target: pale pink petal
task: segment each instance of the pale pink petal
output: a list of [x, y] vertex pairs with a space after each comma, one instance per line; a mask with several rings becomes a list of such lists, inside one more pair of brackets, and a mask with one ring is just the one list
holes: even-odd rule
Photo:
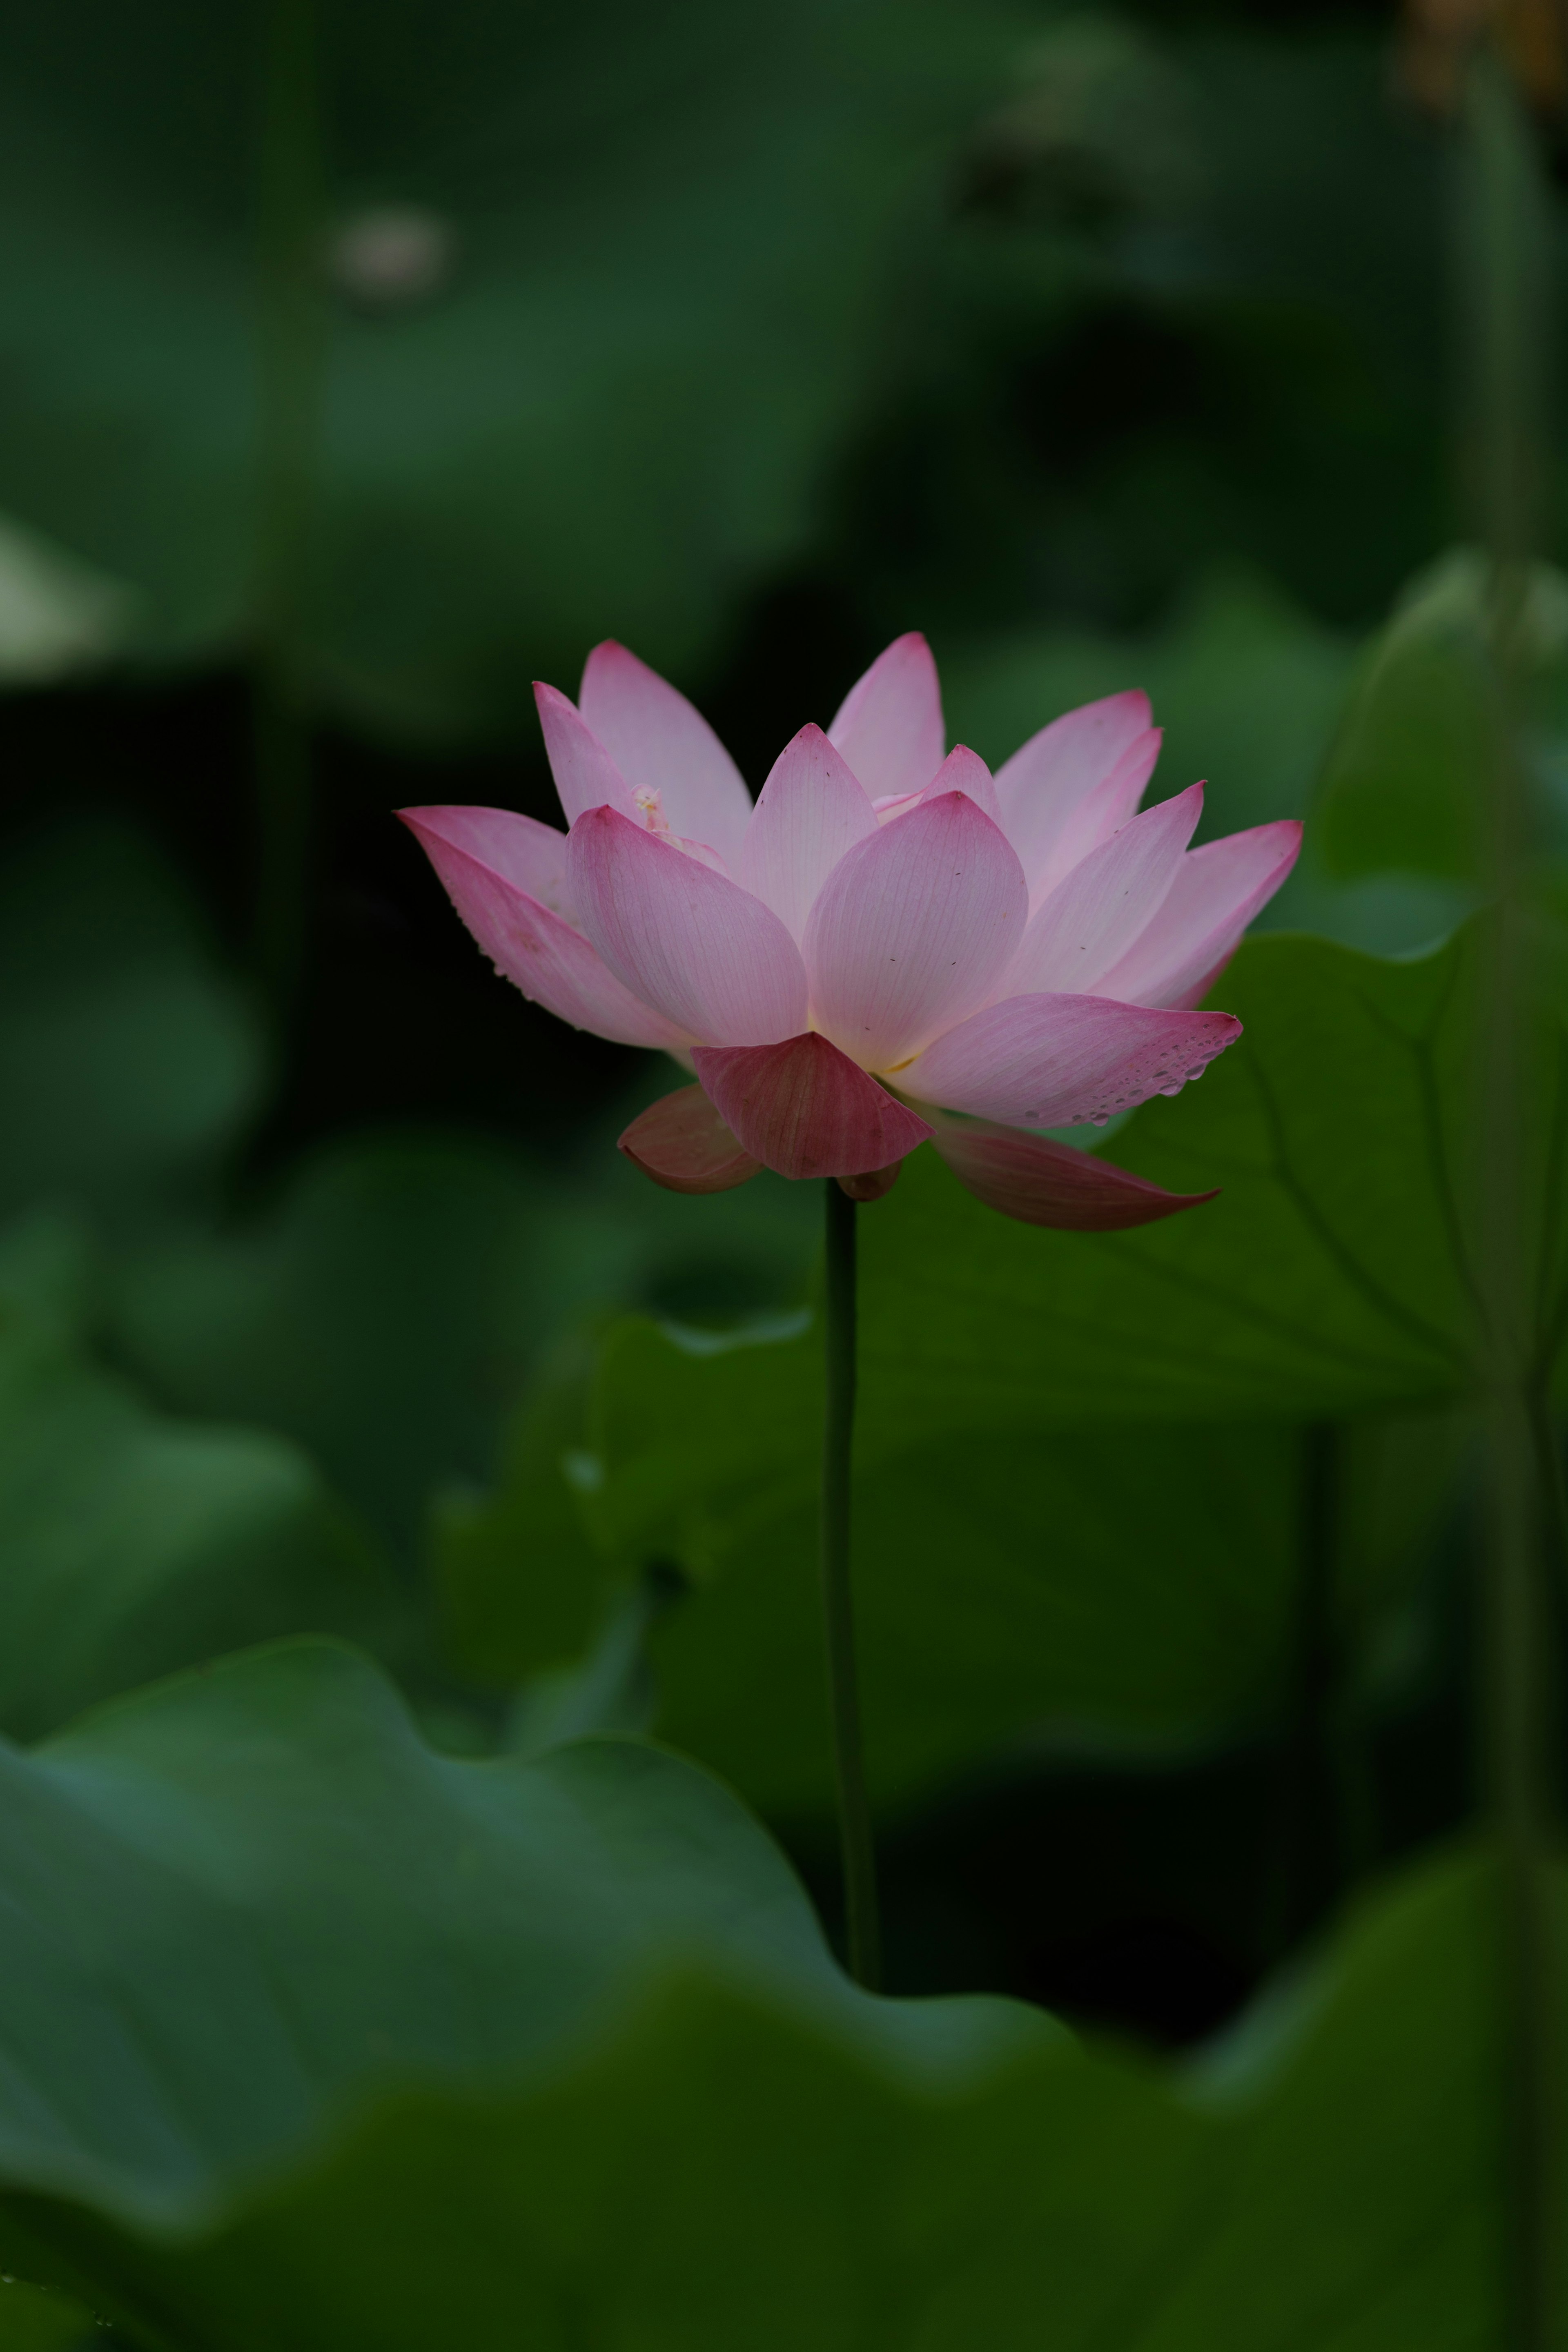
[[632, 792], [658, 792], [673, 834], [710, 845], [732, 864], [752, 814], [752, 798], [735, 764], [708, 722], [680, 693], [623, 646], [611, 640], [594, 648], [584, 667], [580, 698], [583, 718], [614, 759]]
[[805, 940], [814, 1023], [865, 1068], [891, 1070], [986, 997], [1015, 954], [1025, 928], [1027, 893], [1019, 862], [1001, 833], [966, 794], [949, 792], [900, 817], [852, 848], [832, 872], [813, 909]]
[[620, 1043], [671, 1049], [682, 1045], [682, 1032], [625, 987], [582, 933], [477, 856], [451, 842], [431, 820], [450, 812], [414, 809], [401, 814], [429, 856], [458, 914], [498, 971], [529, 997], [571, 1024]]
[[884, 824], [926, 801], [957, 790], [975, 801], [994, 823], [1000, 824], [1000, 813], [992, 775], [983, 761], [968, 748], [961, 745], [949, 753], [930, 783], [921, 791], [883, 795], [872, 803], [879, 823]]
[[1034, 889], [1072, 812], [1141, 744], [1152, 768], [1159, 740], [1156, 733], [1150, 746], [1151, 717], [1147, 695], [1130, 690], [1071, 710], [1030, 738], [996, 773], [995, 782], [1004, 828], [1016, 847]]
[[986, 764], [969, 747], [959, 745], [949, 754], [921, 797], [931, 800], [949, 791], [959, 791], [975, 802], [999, 828], [1005, 831], [995, 783]]
[[639, 1170], [666, 1190], [687, 1194], [706, 1194], [735, 1188], [761, 1171], [761, 1162], [748, 1154], [724, 1122], [700, 1084], [668, 1094], [645, 1110], [620, 1136], [617, 1147]]
[[936, 667], [924, 636], [911, 632], [891, 643], [850, 690], [826, 732], [870, 798], [920, 791], [933, 778], [943, 758], [945, 738]]
[[1049, 1127], [1103, 1120], [1159, 1093], [1173, 1094], [1240, 1034], [1240, 1022], [1226, 1013], [1152, 1010], [1075, 993], [1019, 996], [985, 1008], [943, 1035], [900, 1076], [900, 1090], [917, 1100], [1014, 1125]]
[[567, 873], [568, 835], [517, 812], [479, 807], [446, 805], [412, 808], [396, 813], [433, 856], [435, 842], [466, 854], [577, 929]]
[[629, 818], [636, 814], [630, 790], [610, 753], [595, 737], [574, 705], [555, 688], [536, 681], [533, 692], [550, 764], [568, 828], [588, 809], [602, 805], [613, 806]]
[[1031, 918], [1017, 957], [1002, 982], [1010, 996], [1054, 992], [1095, 992], [1100, 981], [1149, 927], [1169, 892], [1203, 809], [1203, 787], [1199, 785], [1131, 819], [1114, 836], [1084, 857]]
[[1097, 993], [1119, 1000], [1152, 1005], [1180, 1005], [1196, 1002], [1227, 961], [1249, 922], [1286, 880], [1299, 855], [1302, 828], [1298, 821], [1279, 821], [1212, 842], [1184, 856], [1167, 896], [1147, 929], [1098, 985]]
[[963, 1185], [986, 1205], [1025, 1223], [1067, 1230], [1099, 1232], [1121, 1230], [1156, 1221], [1215, 1198], [1215, 1192], [1179, 1196], [1082, 1150], [980, 1120], [963, 1125], [943, 1122], [934, 1137], [934, 1146]]
[[932, 1133], [930, 1124], [888, 1092], [818, 1033], [810, 1032], [757, 1049], [698, 1048], [692, 1055], [700, 1081], [744, 1149], [768, 1167], [791, 1179], [855, 1176], [885, 1170]]
[[1030, 877], [1031, 909], [1037, 908], [1089, 853], [1121, 831], [1134, 815], [1157, 761], [1163, 739], [1161, 730], [1151, 730], [1132, 744], [1106, 778], [1073, 806], [1042, 864]]
[[802, 938], [810, 909], [829, 873], [850, 847], [877, 830], [877, 819], [865, 792], [818, 726], [807, 725], [792, 740], [774, 763], [757, 803], [736, 862], [736, 879], [778, 916], [797, 941]]
[[805, 972], [797, 946], [773, 911], [730, 879], [608, 809], [584, 814], [572, 831], [570, 876], [585, 930], [613, 972], [689, 1037], [706, 1044], [769, 1045], [801, 1032], [806, 1022]]

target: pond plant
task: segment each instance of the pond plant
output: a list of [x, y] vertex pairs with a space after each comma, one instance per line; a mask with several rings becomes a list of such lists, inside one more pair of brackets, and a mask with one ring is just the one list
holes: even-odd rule
[[734, 761], [689, 700], [617, 643], [602, 643], [587, 656], [578, 704], [542, 684], [537, 703], [568, 833], [501, 809], [431, 807], [404, 810], [465, 922], [499, 972], [560, 1017], [615, 1040], [666, 1050], [698, 1076], [631, 1122], [619, 1147], [652, 1181], [680, 1193], [725, 1192], [761, 1172], [826, 1181], [827, 1380], [820, 1542], [852, 1969], [874, 1987], [881, 1972], [849, 1582], [849, 1467], [856, 1379], [855, 1204], [885, 1195], [908, 1155], [928, 1140], [980, 1201], [1026, 1223], [1098, 1232], [1134, 1227], [1200, 1205], [1036, 1130], [1105, 1124], [1157, 1094], [1174, 1097], [1241, 1033], [1233, 1015], [1195, 1009], [1297, 859], [1302, 828], [1288, 819], [1189, 848], [1203, 811], [1201, 783], [1138, 813], [1162, 745], [1144, 694], [1130, 690], [1054, 718], [993, 774], [969, 748], [947, 750], [937, 669], [923, 635], [897, 638], [850, 689], [828, 729], [805, 725], [775, 760], [754, 805]]

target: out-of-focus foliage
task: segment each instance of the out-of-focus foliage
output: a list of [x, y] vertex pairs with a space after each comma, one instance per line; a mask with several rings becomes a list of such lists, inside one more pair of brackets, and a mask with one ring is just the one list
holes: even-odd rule
[[389, 1692], [346, 1658], [300, 1645], [130, 1703], [10, 1769], [0, 1880], [17, 1914], [1, 2032], [48, 2097], [6, 2132], [0, 2252], [166, 2339], [226, 2348], [341, 2344], [344, 2329], [395, 2347], [589, 2323], [673, 2347], [849, 2344], [895, 2301], [932, 2346], [1037, 2344], [1042, 2309], [1064, 2347], [1201, 2344], [1243, 2350], [1302, 2324], [1331, 2352], [1365, 2343], [1370, 2313], [1388, 2350], [1489, 2340], [1499, 2310], [1486, 2018], [1495, 1975], [1484, 1856], [1450, 1860], [1363, 1908], [1332, 1958], [1187, 2079], [1166, 2083], [1077, 2048], [1037, 2015], [1002, 2003], [878, 2004], [838, 1979], [788, 1871], [729, 1799], [689, 1768], [633, 1744], [594, 1742], [526, 1766], [446, 1763], [421, 1748]]
[[27, 845], [0, 870], [0, 1211], [15, 1211], [43, 1198], [89, 1206], [110, 1223], [146, 1215], [159, 1198], [212, 1175], [257, 1109], [266, 1066], [258, 1023], [246, 993], [215, 965], [186, 898], [142, 840], [124, 829], [100, 824], [53, 831]]
[[[308, 595], [318, 671], [338, 706], [425, 730], [513, 721], [527, 703], [520, 646], [537, 667], [572, 671], [593, 638], [615, 632], [678, 667], [711, 645], [736, 589], [795, 553], [811, 530], [816, 486], [876, 381], [900, 244], [930, 206], [944, 149], [997, 81], [1018, 29], [1006, 14], [931, 1], [738, 10], [718, 0], [677, 7], [420, 6], [337, 0], [319, 12], [323, 123], [320, 506]], [[11, 26], [0, 195], [12, 269], [0, 425], [0, 500], [144, 592], [144, 644], [163, 654], [237, 643], [252, 616], [260, 413], [252, 229], [258, 173], [260, 19], [159, 0], [132, 16], [100, 0], [70, 0]]]
[[151, 1413], [124, 1385], [96, 1368], [58, 1331], [0, 1306], [0, 1722], [13, 1738], [36, 1738], [95, 1702], [185, 1665], [306, 1623], [384, 1644], [400, 1630], [396, 1591], [367, 1543], [327, 1495], [311, 1463], [277, 1434], [175, 1423]]
[[[1485, 877], [1479, 812], [1519, 730], [1542, 834], [1560, 850], [1568, 805], [1568, 579], [1551, 566], [1535, 566], [1519, 611], [1503, 624], [1491, 609], [1490, 567], [1476, 551], [1456, 551], [1412, 584], [1388, 626], [1368, 648], [1323, 779], [1318, 813], [1327, 856], [1341, 873], [1363, 874], [1395, 869], [1473, 882]], [[1514, 673], [1510, 695], [1501, 691], [1493, 653], [1500, 625], [1505, 627]]]

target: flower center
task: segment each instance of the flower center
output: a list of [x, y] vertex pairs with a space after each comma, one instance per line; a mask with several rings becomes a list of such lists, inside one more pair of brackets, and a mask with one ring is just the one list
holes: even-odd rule
[[658, 837], [666, 839], [672, 838], [671, 828], [665, 811], [660, 789], [643, 786], [637, 789], [633, 794], [634, 804], [641, 816], [646, 830]]

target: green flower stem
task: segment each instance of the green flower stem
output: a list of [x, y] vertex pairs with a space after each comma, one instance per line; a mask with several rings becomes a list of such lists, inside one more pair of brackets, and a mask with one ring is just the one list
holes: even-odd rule
[[826, 1181], [826, 1397], [821, 1494], [820, 1553], [831, 1709], [839, 1806], [849, 1973], [870, 1991], [881, 1989], [881, 1958], [874, 1848], [865, 1776], [850, 1576], [851, 1454], [857, 1374], [856, 1205], [831, 1178]]
[[321, 244], [323, 167], [316, 0], [262, 0], [262, 50], [257, 218], [258, 406], [255, 580], [254, 751], [258, 826], [258, 871], [255, 917], [255, 958], [275, 1011], [285, 1023], [295, 1010], [304, 974], [311, 833], [311, 759], [306, 647], [310, 543], [325, 329]]
[[1500, 1874], [1502, 2344], [1506, 2352], [1546, 2352], [1555, 2335], [1555, 2020], [1552, 1997], [1548, 1874], [1552, 1832], [1548, 1700], [1543, 1664], [1551, 1633], [1542, 1561], [1551, 1500], [1543, 1480], [1532, 1366], [1539, 1353], [1526, 1218], [1525, 1098], [1530, 991], [1526, 906], [1530, 809], [1521, 750], [1521, 645], [1541, 509], [1550, 303], [1546, 203], [1535, 136], [1503, 59], [1483, 45], [1468, 69], [1462, 128], [1467, 200], [1461, 214], [1465, 341], [1470, 372], [1467, 441], [1475, 510], [1491, 561], [1489, 635], [1498, 703], [1497, 751], [1479, 814], [1492, 913], [1487, 930], [1476, 1090], [1479, 1162], [1479, 1267], [1486, 1310], [1480, 1370], [1486, 1409], [1487, 1456], [1481, 1553], [1482, 1721], [1488, 1801]]

